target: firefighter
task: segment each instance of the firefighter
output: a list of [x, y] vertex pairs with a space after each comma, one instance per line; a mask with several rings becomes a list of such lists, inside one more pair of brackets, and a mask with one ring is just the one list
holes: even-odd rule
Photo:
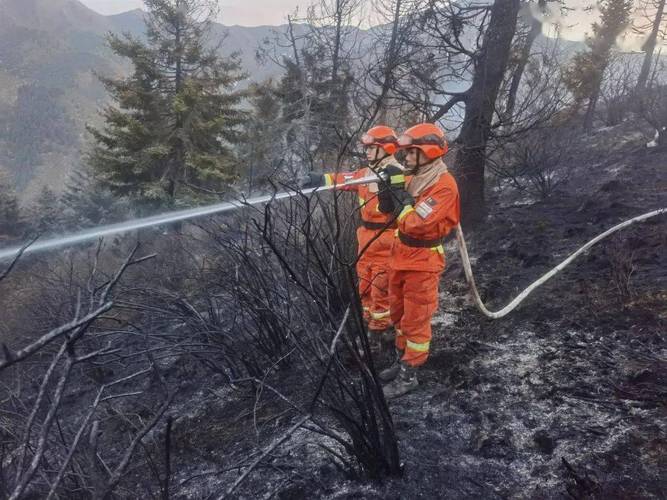
[[[377, 353], [383, 350], [384, 346], [390, 346], [393, 340], [388, 295], [388, 263], [396, 225], [392, 214], [380, 212], [378, 208], [378, 183], [342, 187], [340, 189], [357, 192], [360, 209], [361, 226], [357, 229], [358, 250], [359, 255], [356, 267], [359, 281], [359, 291], [365, 319], [368, 325], [369, 339], [372, 351]], [[360, 139], [369, 165], [354, 172], [335, 174], [310, 173], [298, 179], [299, 188], [342, 184], [349, 180], [361, 178], [382, 172], [390, 165], [394, 172], [403, 170], [393, 154], [397, 151], [397, 134], [392, 128], [385, 126], [376, 126], [367, 131]]]
[[[391, 318], [396, 330], [396, 359], [391, 366], [380, 373], [381, 380], [387, 383], [384, 388], [385, 395], [389, 400], [414, 390], [418, 385], [417, 372], [419, 367], [425, 363], [429, 355], [431, 336], [431, 318], [437, 309], [439, 279], [445, 267], [443, 239], [459, 223], [460, 213], [458, 187], [443, 158], [449, 149], [443, 131], [434, 124], [422, 123], [409, 129], [399, 137], [398, 147], [405, 150], [404, 171], [391, 167], [384, 169], [388, 181], [381, 187], [379, 209], [396, 217], [397, 229], [391, 251], [389, 285], [389, 298]], [[409, 174], [407, 185], [405, 174]]]

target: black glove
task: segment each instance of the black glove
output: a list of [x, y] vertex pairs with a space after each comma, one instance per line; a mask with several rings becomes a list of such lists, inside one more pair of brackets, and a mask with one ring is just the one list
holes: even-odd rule
[[395, 204], [391, 192], [390, 188], [383, 182], [378, 184], [378, 208], [380, 212], [385, 213], [393, 213], [395, 209]]
[[304, 175], [299, 176], [296, 181], [297, 187], [300, 189], [309, 188], [320, 187], [325, 185], [325, 179], [324, 174], [311, 172]]
[[413, 205], [415, 201], [413, 197], [405, 190], [405, 180], [404, 171], [395, 165], [389, 165], [378, 174], [384, 180], [379, 185], [379, 190], [378, 194], [379, 202], [379, 210], [384, 213], [395, 213], [398, 215], [406, 205]]

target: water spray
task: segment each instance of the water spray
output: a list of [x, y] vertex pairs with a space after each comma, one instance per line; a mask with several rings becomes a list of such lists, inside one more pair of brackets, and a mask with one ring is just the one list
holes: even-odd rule
[[194, 208], [181, 210], [104, 226], [100, 226], [69, 235], [37, 241], [26, 246], [17, 246], [4, 249], [0, 249], [0, 262], [13, 259], [23, 250], [23, 254], [35, 253], [62, 247], [70, 246], [136, 230], [188, 220], [223, 213], [250, 206], [263, 204], [296, 196], [300, 194], [307, 195], [316, 192], [322, 192], [353, 185], [367, 184], [378, 181], [378, 176], [372, 175], [357, 179], [353, 179], [343, 183], [295, 191], [289, 191], [255, 197], [249, 199], [225, 202]]
[[[344, 183], [295, 191], [289, 191], [261, 196], [241, 201], [231, 201], [195, 208], [182, 210], [95, 228], [57, 238], [34, 242], [28, 245], [14, 247], [0, 250], [0, 262], [16, 258], [21, 252], [25, 254], [54, 249], [60, 247], [78, 244], [108, 236], [145, 228], [173, 223], [226, 212], [250, 206], [262, 204], [293, 197], [300, 194], [306, 195], [354, 185], [368, 184], [380, 180], [376, 175], [351, 180]], [[614, 233], [633, 224], [667, 213], [667, 208], [662, 208], [629, 219], [609, 229], [588, 242], [573, 253], [558, 265], [529, 286], [505, 307], [495, 312], [488, 310], [482, 301], [476, 286], [461, 225], [456, 226], [457, 241], [467, 281], [477, 308], [490, 319], [499, 319], [510, 313], [537, 288], [553, 277], [593, 246]]]

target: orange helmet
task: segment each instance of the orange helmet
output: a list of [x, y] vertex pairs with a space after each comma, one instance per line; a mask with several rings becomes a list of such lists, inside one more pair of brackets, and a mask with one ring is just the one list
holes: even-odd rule
[[370, 128], [361, 138], [361, 142], [363, 146], [377, 146], [383, 149], [387, 154], [392, 155], [398, 150], [398, 138], [396, 132], [390, 127], [381, 125]]
[[423, 123], [414, 126], [405, 131], [398, 139], [398, 146], [403, 149], [414, 147], [420, 149], [429, 160], [434, 160], [445, 155], [448, 150], [448, 145], [443, 131], [437, 126], [431, 123]]

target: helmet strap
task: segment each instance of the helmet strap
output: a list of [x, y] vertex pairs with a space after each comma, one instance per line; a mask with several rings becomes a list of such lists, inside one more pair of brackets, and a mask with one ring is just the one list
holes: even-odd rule
[[[417, 156], [417, 161], [415, 171], [432, 163], [439, 159], [441, 157], [439, 157], [429, 160], [424, 152], [420, 150], [418, 150], [419, 152]], [[423, 162], [421, 162], [421, 158], [422, 156], [426, 157], [427, 161]]]
[[[375, 157], [372, 163], [371, 164], [372, 167], [374, 167], [380, 162], [389, 156], [383, 148], [379, 146], [376, 146]], [[382, 157], [378, 158], [379, 153], [381, 150], [384, 154]]]

